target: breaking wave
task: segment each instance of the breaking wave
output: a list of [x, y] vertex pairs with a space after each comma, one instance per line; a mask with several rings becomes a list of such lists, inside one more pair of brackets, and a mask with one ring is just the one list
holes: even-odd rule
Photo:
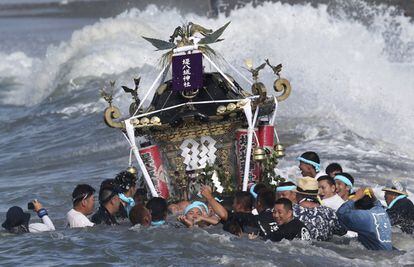
[[[182, 15], [176, 10], [161, 10], [152, 5], [142, 11], [134, 9], [125, 12], [114, 18], [105, 19], [74, 32], [68, 41], [48, 48], [44, 58], [31, 58], [18, 51], [8, 56], [0, 64], [0, 84], [7, 85], [3, 103], [13, 105], [37, 105], [60, 88], [65, 89], [61, 93], [65, 95], [77, 90], [93, 90], [73, 85], [78, 80], [106, 79], [108, 75], [125, 83], [132, 82], [131, 69], [136, 70], [143, 77], [142, 88], [148, 88], [156, 74], [157, 60], [161, 53], [157, 52], [139, 36], [144, 35], [167, 39], [176, 25], [191, 21], [216, 29], [228, 21], [232, 21], [224, 35], [225, 41], [214, 45], [215, 49], [242, 72], [247, 73], [241, 68], [245, 58], [253, 58], [257, 65], [267, 58], [273, 63], [283, 63], [284, 67], [282, 74], [291, 81], [293, 92], [290, 98], [281, 105], [281, 114], [305, 118], [316, 117], [322, 121], [334, 120], [356, 134], [383, 142], [395, 144], [403, 151], [411, 153], [414, 143], [410, 135], [414, 130], [414, 111], [410, 103], [413, 96], [414, 72], [414, 25], [405, 17], [397, 13], [394, 8], [372, 7], [360, 1], [352, 1], [352, 5], [338, 5], [333, 12], [332, 6], [293, 5], [277, 3], [267, 3], [257, 7], [248, 6], [231, 12], [229, 17], [222, 16], [212, 19], [192, 14]], [[264, 71], [261, 78], [270, 89], [274, 78], [269, 71]], [[344, 6], [359, 6], [357, 10], [347, 11]], [[91, 112], [99, 112], [93, 105], [87, 109]], [[70, 108], [62, 106], [63, 112], [71, 112]], [[89, 98], [90, 104], [97, 101]]]

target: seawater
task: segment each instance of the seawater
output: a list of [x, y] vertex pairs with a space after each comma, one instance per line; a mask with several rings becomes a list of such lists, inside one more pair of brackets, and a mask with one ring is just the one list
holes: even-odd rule
[[[127, 222], [118, 227], [99, 227], [81, 230], [65, 229], [64, 216], [71, 207], [71, 192], [77, 183], [89, 183], [97, 189], [104, 178], [111, 178], [128, 164], [129, 148], [120, 132], [106, 127], [102, 120], [102, 113], [107, 104], [99, 96], [99, 89], [108, 87], [109, 80], [116, 80], [115, 103], [126, 114], [131, 99], [120, 90], [120, 85], [133, 86], [133, 77], [141, 76], [141, 97], [158, 74], [158, 58], [162, 55], [140, 36], [167, 39], [177, 25], [191, 21], [215, 29], [231, 21], [223, 36], [226, 40], [211, 46], [224, 58], [246, 76], [247, 72], [242, 68], [244, 60], [250, 58], [258, 65], [267, 58], [274, 64], [283, 63], [282, 75], [290, 80], [293, 87], [292, 95], [279, 105], [277, 121], [280, 139], [286, 146], [287, 157], [280, 161], [279, 168], [284, 175], [294, 178], [298, 175], [296, 156], [307, 150], [318, 151], [325, 167], [330, 162], [338, 162], [355, 177], [357, 186], [372, 185], [381, 198], [381, 186], [394, 176], [407, 178], [409, 191], [414, 192], [412, 175], [414, 154], [413, 150], [414, 112], [411, 106], [414, 83], [414, 24], [394, 8], [360, 1], [337, 1], [337, 6], [325, 5], [266, 3], [255, 8], [251, 5], [232, 11], [228, 17], [209, 18], [191, 13], [183, 14], [177, 9], [166, 9], [150, 6], [142, 10], [129, 9], [116, 16], [108, 18], [0, 17], [0, 64], [0, 148], [0, 217], [4, 220], [6, 210], [13, 205], [25, 207], [28, 201], [37, 198], [46, 206], [57, 228], [57, 232], [32, 235], [15, 236], [0, 232], [0, 265], [70, 265], [224, 265], [369, 266], [401, 265], [414, 264], [413, 238], [398, 232], [394, 234], [394, 245], [403, 251], [390, 253], [366, 251], [358, 242], [339, 238], [331, 242], [304, 243], [299, 241], [284, 241], [278, 244], [234, 237], [222, 232], [220, 228], [198, 229], [154, 229], [130, 228]], [[274, 78], [271, 72], [263, 71], [260, 78], [270, 90]], [[220, 63], [247, 89], [247, 84], [220, 59]]]

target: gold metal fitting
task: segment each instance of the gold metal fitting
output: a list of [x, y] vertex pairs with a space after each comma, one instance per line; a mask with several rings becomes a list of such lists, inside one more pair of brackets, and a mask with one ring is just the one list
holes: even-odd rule
[[133, 166], [129, 166], [126, 171], [136, 176], [138, 172], [137, 168]]
[[217, 110], [217, 114], [222, 114], [226, 112], [227, 108], [224, 106], [222, 105], [218, 107]]
[[239, 101], [238, 101], [236, 105], [238, 108], [242, 108], [243, 106], [247, 104], [248, 100], [244, 99], [243, 99]]
[[284, 145], [278, 144], [277, 143], [274, 147], [274, 152], [275, 150], [276, 156], [277, 158], [281, 158], [285, 156], [285, 150], [283, 146]]
[[158, 125], [162, 124], [161, 123], [161, 121], [159, 117], [155, 116], [150, 119], [151, 124]]
[[141, 119], [140, 122], [142, 125], [146, 125], [151, 121], [146, 117], [145, 117]]
[[265, 160], [266, 158], [266, 152], [263, 148], [259, 147], [254, 149], [253, 158], [256, 161], [260, 162]]
[[140, 122], [139, 119], [134, 118], [130, 120], [131, 124], [135, 126], [139, 125]]
[[232, 103], [229, 103], [227, 106], [227, 111], [232, 111], [236, 109], [237, 108], [236, 104]]

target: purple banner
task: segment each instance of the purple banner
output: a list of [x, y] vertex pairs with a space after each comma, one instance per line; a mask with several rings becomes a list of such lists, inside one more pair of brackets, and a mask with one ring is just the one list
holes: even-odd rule
[[195, 53], [193, 54], [189, 54], [177, 56], [173, 56], [172, 61], [172, 83], [174, 91], [193, 91], [202, 88], [203, 84], [203, 76], [202, 57], [202, 53]]

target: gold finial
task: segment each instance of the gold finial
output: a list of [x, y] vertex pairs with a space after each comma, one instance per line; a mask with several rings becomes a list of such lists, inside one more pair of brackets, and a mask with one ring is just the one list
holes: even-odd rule
[[137, 168], [133, 166], [129, 166], [126, 171], [136, 176], [138, 172]]

